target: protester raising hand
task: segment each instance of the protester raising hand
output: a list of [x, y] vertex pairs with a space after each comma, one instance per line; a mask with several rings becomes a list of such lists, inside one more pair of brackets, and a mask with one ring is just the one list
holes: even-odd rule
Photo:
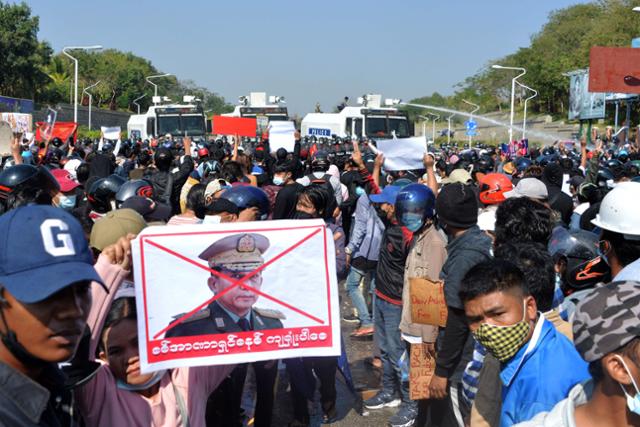
[[131, 270], [132, 261], [131, 258], [131, 241], [137, 237], [133, 234], [129, 233], [126, 237], [122, 237], [115, 243], [107, 247], [102, 251], [102, 255], [112, 264], [117, 264], [124, 270]]

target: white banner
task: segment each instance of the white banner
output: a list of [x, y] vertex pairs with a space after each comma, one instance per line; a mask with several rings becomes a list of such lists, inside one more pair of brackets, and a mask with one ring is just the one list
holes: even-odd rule
[[26, 133], [32, 131], [32, 118], [31, 114], [17, 113], [0, 113], [0, 121], [8, 122], [11, 127], [12, 132]]
[[377, 140], [377, 150], [383, 153], [385, 159], [383, 168], [390, 171], [424, 169], [423, 158], [426, 148], [426, 143], [424, 137], [412, 137], [408, 138]]
[[141, 366], [142, 372], [186, 366], [214, 365], [306, 356], [332, 356], [340, 354], [340, 320], [333, 237], [322, 220], [287, 220], [279, 221], [206, 225], [150, 227], [144, 230], [132, 244], [134, 264]]
[[103, 135], [103, 139], [116, 140], [120, 139], [121, 129], [119, 126], [113, 127], [108, 127], [102, 126], [101, 129]]
[[275, 152], [280, 148], [285, 148], [289, 152], [293, 152], [295, 141], [295, 124], [291, 121], [274, 121], [269, 124], [269, 143], [271, 152]]

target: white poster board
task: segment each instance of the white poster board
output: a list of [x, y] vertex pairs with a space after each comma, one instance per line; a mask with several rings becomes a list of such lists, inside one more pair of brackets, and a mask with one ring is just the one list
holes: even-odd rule
[[293, 152], [295, 141], [295, 124], [291, 121], [274, 121], [269, 124], [269, 143], [271, 152], [275, 152], [280, 148], [285, 148], [289, 152]]
[[422, 137], [405, 138], [377, 140], [377, 150], [384, 154], [384, 169], [389, 171], [406, 170], [424, 169], [423, 158], [426, 150], [425, 139]]
[[[132, 244], [137, 306], [141, 372], [179, 367], [238, 363], [306, 356], [334, 356], [340, 354], [340, 320], [333, 237], [322, 220], [286, 220], [280, 221], [202, 225], [149, 227], [142, 232]], [[233, 260], [253, 249], [252, 243], [263, 241], [268, 240], [268, 248], [262, 252], [263, 263], [248, 272], [232, 277], [228, 270], [215, 270], [210, 262], [218, 262], [228, 256], [229, 240], [233, 241]], [[236, 303], [250, 306], [251, 329], [243, 331], [231, 314]], [[220, 247], [227, 249], [210, 258], [207, 254], [215, 253]], [[261, 284], [252, 280], [261, 276]], [[227, 288], [217, 287], [223, 282]]]
[[101, 129], [103, 136], [104, 139], [112, 140], [116, 140], [120, 139], [121, 132], [121, 128], [119, 126], [113, 127], [108, 127], [102, 126]]
[[32, 131], [32, 118], [31, 114], [17, 113], [8, 113], [0, 113], [0, 121], [8, 122], [11, 127], [12, 132], [25, 134]]

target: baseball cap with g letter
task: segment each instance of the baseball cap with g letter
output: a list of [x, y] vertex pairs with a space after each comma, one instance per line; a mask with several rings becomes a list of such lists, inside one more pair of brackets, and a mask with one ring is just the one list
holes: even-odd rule
[[80, 223], [72, 216], [61, 209], [43, 205], [30, 205], [9, 211], [0, 217], [0, 285], [4, 287], [18, 300], [25, 303], [36, 303], [75, 283], [83, 281], [94, 281], [104, 285], [102, 280], [93, 267], [93, 259]]

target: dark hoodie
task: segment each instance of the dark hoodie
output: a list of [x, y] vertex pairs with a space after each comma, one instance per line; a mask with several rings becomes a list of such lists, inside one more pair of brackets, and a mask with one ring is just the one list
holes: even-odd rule
[[566, 226], [570, 223], [573, 210], [573, 201], [571, 197], [565, 193], [562, 192], [563, 180], [563, 169], [558, 163], [550, 163], [545, 168], [543, 172], [543, 181], [547, 187], [549, 204], [552, 209], [560, 213], [563, 222]]

